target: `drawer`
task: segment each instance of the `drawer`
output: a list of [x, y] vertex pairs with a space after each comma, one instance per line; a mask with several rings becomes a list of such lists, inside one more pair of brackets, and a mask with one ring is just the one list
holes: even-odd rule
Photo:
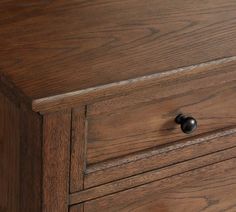
[[[174, 74], [169, 77], [164, 77], [157, 82], [157, 85], [148, 87], [134, 92], [96, 103], [88, 106], [87, 111], [87, 164], [95, 164], [104, 161], [120, 157], [140, 151], [188, 138], [201, 134], [236, 124], [236, 109], [235, 105], [236, 93], [236, 63], [214, 64], [204, 67], [196, 67], [191, 70], [184, 71], [178, 74]], [[175, 117], [181, 113], [192, 116], [198, 121], [198, 128], [194, 133], [187, 135], [183, 133], [175, 122]]]
[[[194, 66], [184, 69], [179, 69], [166, 75], [159, 75], [154, 79], [147, 79], [151, 82], [137, 86], [136, 90], [128, 91], [108, 99], [89, 104], [84, 108], [74, 108], [72, 115], [73, 117], [72, 125], [71, 170], [71, 193], [90, 188], [159, 168], [215, 152], [235, 146], [235, 140], [231, 137], [235, 134], [236, 116], [236, 109], [235, 105], [236, 93], [236, 64], [234, 61], [222, 60], [219, 62], [212, 62], [198, 66]], [[198, 128], [191, 134], [186, 134], [181, 131], [180, 126], [175, 123], [175, 117], [181, 113], [192, 116], [198, 121]]]
[[[143, 167], [143, 172], [136, 175], [133, 172], [133, 175], [128, 177], [93, 187], [89, 188], [79, 192], [76, 192], [70, 195], [69, 204], [74, 205], [80, 203], [87, 202], [96, 199], [100, 197], [108, 196], [120, 192], [130, 189], [160, 181], [180, 174], [189, 172], [218, 163], [225, 164], [220, 162], [222, 162], [236, 157], [236, 148], [235, 144], [236, 138], [236, 133], [229, 135], [224, 134], [224, 136], [213, 139], [205, 143], [197, 145], [193, 145], [187, 148], [183, 151], [176, 150], [175, 156], [169, 153], [160, 156], [163, 157], [149, 158], [149, 160], [156, 159], [155, 163], [158, 164], [160, 159], [162, 164], [166, 163], [168, 157], [169, 158], [174, 157], [174, 160], [179, 162], [181, 157], [176, 157], [176, 155], [182, 155], [182, 162], [178, 163], [173, 163], [172, 165], [164, 166], [160, 168], [147, 171]], [[219, 151], [220, 144], [225, 143], [225, 149]], [[122, 167], [120, 167], [116, 173], [123, 172]], [[103, 177], [106, 178], [105, 174], [112, 175], [112, 171], [109, 173], [104, 173]], [[134, 165], [129, 167], [131, 171], [134, 170]], [[209, 153], [210, 147], [214, 153]], [[140, 166], [145, 167], [144, 162], [142, 165], [138, 162]], [[218, 152], [217, 148], [213, 148], [214, 146], [218, 146]], [[166, 188], [170, 184], [166, 183]], [[146, 163], [146, 167], [150, 164]], [[197, 156], [197, 152], [200, 153]], [[99, 181], [99, 178], [96, 179]], [[149, 186], [150, 192], [151, 190]]]
[[[124, 191], [113, 194], [84, 203], [83, 207], [85, 212], [102, 211], [148, 211], [152, 212], [161, 211], [175, 212], [190, 211], [229, 211], [236, 211], [235, 201], [236, 189], [236, 159], [235, 158], [221, 162], [167, 178]], [[70, 211], [79, 212], [79, 205], [77, 206], [73, 206]]]

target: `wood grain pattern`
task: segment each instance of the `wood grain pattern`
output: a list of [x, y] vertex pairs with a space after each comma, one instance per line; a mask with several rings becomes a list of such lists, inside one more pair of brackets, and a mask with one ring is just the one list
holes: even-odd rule
[[69, 212], [84, 212], [84, 210], [83, 203], [79, 204], [78, 204], [70, 207]]
[[27, 109], [29, 107], [19, 102], [13, 102], [11, 97], [0, 92], [0, 186], [1, 190], [0, 195], [0, 211], [7, 212], [30, 211], [40, 212], [41, 210], [42, 174], [42, 166], [41, 162], [42, 156], [41, 128], [42, 124], [42, 120], [39, 115]]
[[[0, 189], [0, 211], [13, 212], [24, 211], [45, 212], [122, 211], [209, 211], [236, 210], [235, 198], [236, 194], [236, 111], [235, 107], [236, 91], [236, 0], [174, 1], [149, 0], [145, 1], [133, 0], [98, 0], [94, 1], [74, 0], [37, 0], [2, 0], [0, 7]], [[195, 134], [188, 136], [182, 134], [174, 122], [174, 117], [181, 112], [193, 116], [198, 120], [199, 128]]]
[[231, 148], [207, 155], [189, 160], [159, 169], [143, 173], [130, 177], [115, 181], [95, 187], [71, 194], [70, 197], [70, 203], [72, 205], [87, 201], [111, 194], [112, 194], [132, 188], [152, 182], [158, 180], [178, 174], [182, 173], [202, 167], [208, 165], [216, 163], [235, 157], [236, 153], [236, 147]]
[[37, 112], [46, 113], [57, 110], [61, 110], [70, 107], [75, 107], [79, 105], [85, 105], [95, 103], [95, 102], [112, 98], [115, 96], [119, 96], [126, 95], [131, 92], [152, 87], [153, 86], [159, 86], [161, 81], [173, 79], [174, 80], [179, 77], [184, 77], [189, 76], [190, 73], [199, 69], [209, 69], [221, 65], [229, 63], [236, 61], [236, 56], [231, 56], [233, 57], [228, 57], [198, 64], [179, 68], [167, 71], [144, 76], [126, 80], [107, 84], [67, 93], [44, 98], [38, 99], [32, 101], [32, 106], [33, 110]]
[[196, 212], [203, 211], [235, 211], [236, 207], [235, 199], [236, 191], [236, 158], [208, 166], [178, 175], [128, 190], [84, 203], [84, 209], [86, 212], [99, 211], [173, 211], [192, 211]]
[[223, 149], [230, 148], [235, 146], [235, 136], [236, 128], [226, 130], [214, 133], [210, 133], [197, 137], [193, 139], [187, 139], [176, 142], [176, 143], [163, 146], [164, 147], [155, 148], [125, 157], [116, 159], [90, 166], [86, 170], [85, 180], [84, 183], [84, 187], [88, 188], [110, 182], [116, 180], [124, 178], [155, 169], [164, 167], [187, 160], [205, 155], [214, 152], [219, 151]]
[[70, 138], [71, 116], [71, 112], [72, 111], [68, 110], [50, 114], [44, 116], [43, 135], [43, 211], [47, 212], [56, 211], [60, 212], [64, 212], [68, 210], [68, 204], [69, 182], [69, 166], [70, 144]]
[[20, 128], [21, 132], [20, 157], [19, 162], [20, 160], [20, 193], [19, 200], [20, 198], [21, 207], [20, 211], [27, 211], [42, 212], [42, 193], [43, 189], [42, 184], [42, 172], [43, 174], [42, 165], [42, 117], [28, 109], [28, 106], [21, 105], [21, 117]]
[[0, 72], [0, 91], [8, 98], [17, 105], [20, 106], [20, 104], [25, 104], [23, 105], [29, 109], [32, 109], [32, 102], [30, 98], [23, 93], [20, 89], [16, 87], [14, 83], [1, 72], [1, 69]]
[[180, 113], [189, 114], [196, 118], [198, 122], [198, 128], [194, 135], [200, 134], [236, 124], [236, 110], [235, 106], [236, 92], [236, 62], [229, 62], [229, 63], [214, 65], [207, 67], [199, 67], [187, 73], [183, 76], [174, 77], [160, 81], [158, 86], [153, 86], [147, 89], [142, 89], [131, 93], [95, 103], [88, 106], [88, 137], [87, 164], [93, 164], [110, 159], [119, 157], [142, 150], [168, 143], [191, 136], [193, 135], [185, 135], [174, 121], [175, 117]]
[[20, 203], [19, 199], [20, 195], [20, 184], [19, 180], [20, 174], [20, 165], [19, 161], [20, 155], [20, 111], [19, 107], [17, 107], [10, 101], [1, 93], [0, 94], [0, 154], [0, 186], [1, 190], [0, 195], [0, 211], [13, 212], [17, 212], [20, 207]]
[[4, 0], [0, 7], [0, 32], [1, 36], [0, 65], [2, 72], [8, 77], [28, 96], [35, 99], [87, 88], [169, 70], [179, 67], [187, 66], [221, 58], [232, 56], [236, 54], [236, 32], [235, 15], [236, 4], [235, 0], [226, 0], [186, 1], [182, 0], [170, 1], [155, 0], [141, 1], [137, 0], [121, 1], [116, 0], [82, 1], [74, 0], [46, 1], [42, 0], [38, 1], [30, 0], [20, 2], [16, 0]]
[[74, 192], [78, 191], [83, 190], [84, 186], [84, 175], [86, 167], [86, 134], [85, 136], [86, 128], [86, 117], [85, 111], [86, 113], [86, 109], [85, 107], [81, 107], [72, 110], [72, 131], [71, 150], [71, 154], [70, 175], [70, 192]]

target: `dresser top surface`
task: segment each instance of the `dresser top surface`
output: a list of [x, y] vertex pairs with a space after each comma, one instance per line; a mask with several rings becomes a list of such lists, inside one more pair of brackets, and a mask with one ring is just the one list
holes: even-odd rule
[[4, 75], [29, 98], [35, 100], [92, 88], [131, 79], [206, 62], [221, 58], [230, 57], [236, 54], [236, 18], [236, 2], [232, 0], [185, 1], [181, 0], [174, 1], [150, 0], [146, 1], [132, 0], [121, 1], [113, 0], [102, 0], [90, 1], [74, 0], [44, 1], [26, 0], [22, 1], [12, 0], [4, 0], [0, 6], [0, 72]]

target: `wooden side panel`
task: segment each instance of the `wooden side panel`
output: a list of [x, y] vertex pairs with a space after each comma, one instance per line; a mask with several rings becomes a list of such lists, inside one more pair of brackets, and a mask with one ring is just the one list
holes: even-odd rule
[[[158, 146], [196, 135], [234, 125], [236, 124], [236, 85], [235, 81], [236, 77], [236, 61], [223, 64], [215, 64], [205, 67], [200, 66], [182, 75], [177, 75], [173, 74], [169, 79], [164, 79], [154, 86], [134, 92], [92, 104], [88, 106], [88, 143], [87, 160], [88, 164], [92, 164], [126, 155], [146, 149]], [[181, 113], [195, 117], [198, 122], [198, 128], [193, 134], [187, 135], [183, 133], [175, 122], [175, 117]]]
[[86, 116], [85, 112], [86, 108], [85, 107], [81, 107], [79, 108], [73, 109], [72, 114], [72, 129], [71, 150], [71, 155], [70, 176], [70, 192], [74, 192], [82, 190], [84, 187], [84, 175], [86, 167], [86, 129], [85, 131], [86, 125]]
[[161, 211], [173, 211], [175, 212], [190, 211], [196, 212], [201, 211], [236, 211], [236, 205], [235, 199], [236, 193], [236, 158], [208, 166], [178, 175], [131, 189], [88, 202], [85, 202], [84, 207], [84, 212], [111, 211], [133, 211], [137, 212], [146, 211], [152, 212]]
[[69, 110], [59, 112], [45, 115], [43, 123], [44, 123], [43, 128], [43, 211], [48, 212], [55, 211], [60, 212], [64, 212], [68, 210], [69, 179], [69, 166], [70, 144], [70, 137], [71, 115], [71, 111]]
[[42, 167], [42, 117], [35, 113], [29, 110], [23, 105], [21, 107], [21, 121], [20, 126], [21, 132], [20, 165], [20, 193], [21, 211], [28, 211], [41, 212], [42, 208], [42, 172], [43, 174]]
[[2, 95], [0, 91], [0, 191], [1, 189], [0, 196], [0, 211], [9, 212], [18, 212], [20, 208], [20, 203], [19, 199], [20, 195], [20, 161], [19, 163], [20, 155], [20, 108], [15, 106], [9, 99]]
[[42, 118], [37, 114], [29, 110], [27, 106], [19, 102], [16, 103], [11, 100], [0, 92], [0, 191], [0, 211], [9, 212], [28, 211], [41, 212], [42, 172], [41, 160], [42, 158], [42, 149], [41, 134]]

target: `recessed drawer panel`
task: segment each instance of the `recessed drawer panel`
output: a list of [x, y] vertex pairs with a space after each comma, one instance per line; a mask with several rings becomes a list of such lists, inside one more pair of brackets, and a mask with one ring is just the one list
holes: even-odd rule
[[[197, 135], [219, 129], [236, 124], [236, 62], [224, 62], [220, 64], [216, 63], [212, 63], [201, 66], [178, 71], [167, 76], [160, 77], [155, 84], [131, 93], [125, 93], [121, 96], [116, 97], [109, 100], [102, 101], [88, 106], [87, 115], [87, 163], [92, 164], [123, 156], [176, 141], [181, 139], [190, 138]], [[186, 134], [181, 131], [180, 126], [175, 123], [175, 117], [181, 113], [194, 117], [198, 123], [197, 129], [191, 134]]]
[[[101, 185], [93, 186], [82, 191], [74, 193], [70, 195], [69, 204], [72, 205], [85, 202], [122, 191], [164, 179], [183, 173], [213, 164], [221, 162], [236, 157], [236, 146], [235, 142], [236, 134], [235, 135], [236, 129], [231, 129], [231, 135], [226, 135], [227, 131], [221, 133], [212, 137], [210, 141], [205, 138], [205, 142], [194, 144], [188, 147], [182, 146], [182, 150], [176, 148], [171, 154], [171, 151], [161, 154], [152, 157], [150, 153], [148, 158], [146, 154], [146, 162], [144, 159], [142, 163], [136, 160], [136, 164], [129, 165], [128, 169], [124, 170], [124, 166], [116, 167], [117, 171], [112, 170], [104, 171], [102, 176], [97, 175], [91, 182], [96, 185], [97, 181], [101, 183], [101, 178], [103, 182]], [[125, 175], [122, 179], [117, 179], [104, 184], [104, 178], [108, 178], [113, 175], [116, 176], [120, 173], [126, 174], [129, 173], [133, 176]], [[135, 166], [140, 168], [141, 173], [137, 174], [135, 172]], [[165, 163], [169, 160], [175, 161], [174, 165], [170, 163], [169, 164]], [[150, 166], [152, 162], [153, 164], [152, 168], [148, 171], [147, 167]], [[87, 179], [84, 184], [87, 185]], [[219, 149], [223, 147], [223, 151]], [[158, 164], [162, 164], [158, 168]], [[165, 185], [168, 187], [169, 183]]]
[[[236, 187], [236, 158], [212, 165], [203, 167], [202, 168], [180, 174], [141, 186], [93, 200], [84, 203], [84, 212], [101, 211], [146, 211], [152, 212], [161, 211], [172, 211], [176, 212], [189, 211], [235, 211], [236, 209], [235, 203]], [[76, 212], [80, 210], [72, 210]]]

